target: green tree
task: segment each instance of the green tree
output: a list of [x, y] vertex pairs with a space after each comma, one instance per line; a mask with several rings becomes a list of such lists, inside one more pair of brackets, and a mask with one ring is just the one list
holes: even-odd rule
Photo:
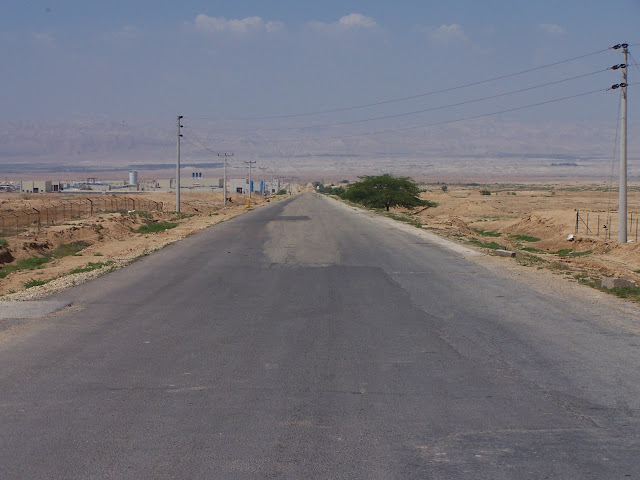
[[386, 208], [387, 212], [391, 207], [400, 206], [410, 209], [419, 206], [429, 205], [428, 202], [419, 198], [420, 191], [416, 183], [410, 177], [395, 177], [389, 174], [385, 174], [380, 176], [368, 176], [360, 177], [361, 181], [355, 183], [350, 186], [342, 196], [342, 198], [373, 208]]

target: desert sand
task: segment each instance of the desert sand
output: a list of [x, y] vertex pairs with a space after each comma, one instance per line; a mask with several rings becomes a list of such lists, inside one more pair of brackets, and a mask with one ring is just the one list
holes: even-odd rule
[[[640, 187], [630, 188], [628, 200], [629, 217], [628, 244], [617, 244], [617, 193], [594, 185], [554, 184], [447, 185], [446, 190], [439, 185], [423, 185], [422, 197], [439, 205], [413, 211], [400, 208], [392, 209], [391, 216], [490, 254], [501, 248], [517, 251], [517, 258], [504, 260], [519, 264], [524, 271], [545, 270], [597, 287], [602, 276], [618, 276], [640, 283], [640, 243], [636, 243], [636, 230], [640, 216]], [[53, 225], [34, 225], [16, 235], [8, 228], [0, 244], [0, 266], [15, 265], [23, 259], [49, 257], [59, 247], [80, 242], [83, 248], [74, 254], [52, 259], [34, 269], [13, 271], [0, 280], [0, 298], [7, 300], [39, 297], [60, 290], [128, 264], [140, 257], [194, 233], [247, 211], [286, 197], [273, 196], [269, 198], [254, 196], [251, 207], [247, 207], [247, 196], [234, 194], [227, 208], [223, 208], [221, 194], [205, 193], [183, 193], [181, 214], [175, 214], [175, 194], [138, 194], [135, 198], [163, 203], [162, 211], [148, 210], [123, 210], [102, 212], [57, 222]], [[18, 194], [0, 194], [0, 214], [42, 207], [63, 200], [64, 194], [22, 195]], [[137, 233], [140, 226], [160, 222], [178, 223], [177, 227], [153, 233]], [[95, 268], [86, 272], [70, 273], [88, 267]], [[578, 232], [575, 224], [579, 212]]]

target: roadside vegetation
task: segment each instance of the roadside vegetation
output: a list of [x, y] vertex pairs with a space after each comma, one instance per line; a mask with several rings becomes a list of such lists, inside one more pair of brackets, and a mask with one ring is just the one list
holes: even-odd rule
[[[499, 184], [487, 186], [476, 183], [453, 185], [436, 184], [415, 186], [409, 191], [427, 208], [417, 209], [418, 203], [384, 203], [384, 195], [394, 190], [385, 188], [394, 180], [389, 174], [378, 177], [361, 177], [361, 181], [345, 185], [339, 184], [327, 186], [320, 182], [314, 183], [315, 190], [321, 193], [337, 196], [372, 209], [395, 220], [432, 230], [436, 233], [490, 252], [500, 249], [516, 251], [515, 261], [524, 266], [547, 270], [610, 294], [636, 301], [640, 300], [640, 288], [600, 288], [601, 277], [614, 275], [640, 282], [634, 274], [640, 274], [640, 270], [635, 265], [627, 272], [614, 271], [603, 262], [603, 256], [619, 248], [607, 244], [606, 235], [582, 234], [570, 243], [565, 232], [574, 229], [571, 223], [562, 226], [565, 219], [557, 212], [563, 209], [572, 209], [583, 201], [590, 206], [602, 201], [600, 197], [589, 194], [571, 195], [566, 192], [597, 192], [600, 188], [559, 188], [555, 185], [533, 185]], [[426, 210], [430, 206], [437, 206], [440, 198], [442, 204], [438, 210]], [[600, 226], [599, 217], [593, 225]]]
[[156, 222], [152, 223], [148, 223], [140, 227], [135, 231], [138, 233], [154, 233], [159, 232], [177, 227], [179, 223], [171, 222]]
[[55, 259], [63, 258], [67, 256], [76, 255], [81, 251], [91, 245], [87, 242], [79, 241], [69, 243], [60, 245], [43, 256], [36, 256], [22, 259], [15, 263], [3, 265], [0, 269], [0, 278], [4, 278], [14, 271], [34, 270], [41, 268], [47, 263]]
[[68, 274], [72, 274], [83, 273], [93, 271], [104, 267], [113, 265], [115, 263], [112, 261], [108, 261], [106, 262], [89, 262], [86, 267], [81, 267], [70, 270]]
[[410, 177], [395, 177], [389, 174], [377, 176], [363, 176], [359, 182], [352, 183], [346, 189], [342, 186], [334, 187], [335, 186], [326, 187], [320, 182], [314, 183], [314, 187], [321, 193], [336, 195], [343, 199], [374, 209], [383, 209], [390, 213], [390, 208], [401, 207], [411, 210], [417, 207], [434, 207], [438, 204], [420, 198], [420, 188]]

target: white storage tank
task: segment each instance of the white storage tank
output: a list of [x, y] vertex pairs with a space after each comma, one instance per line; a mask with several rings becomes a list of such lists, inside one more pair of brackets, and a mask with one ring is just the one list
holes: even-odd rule
[[138, 171], [136, 170], [132, 170], [130, 171], [129, 172], [129, 185], [137, 185], [138, 183]]

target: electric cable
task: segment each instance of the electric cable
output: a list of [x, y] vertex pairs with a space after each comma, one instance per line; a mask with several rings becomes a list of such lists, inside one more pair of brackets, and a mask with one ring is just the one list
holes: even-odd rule
[[610, 68], [600, 70], [563, 79], [521, 89], [479, 98], [445, 105], [395, 114], [386, 115], [357, 120], [329, 123], [304, 126], [266, 128], [260, 130], [265, 131], [279, 131], [329, 127], [354, 124], [413, 115], [465, 105], [507, 96], [545, 87], [602, 73], [610, 70]]
[[252, 140], [253, 143], [291, 143], [307, 141], [330, 140], [335, 140], [375, 135], [436, 126], [456, 123], [469, 120], [482, 118], [526, 109], [558, 102], [603, 92], [609, 90], [598, 89], [590, 91], [531, 104], [483, 114], [465, 117], [458, 119], [411, 126], [392, 129], [388, 129], [348, 135], [308, 138], [287, 139], [277, 140]]
[[562, 60], [528, 69], [523, 70], [478, 81], [437, 90], [404, 97], [365, 104], [353, 106], [322, 110], [303, 113], [250, 117], [245, 118], [244, 120], [257, 120], [272, 119], [291, 118], [354, 110], [387, 104], [400, 102], [451, 91], [492, 82], [528, 73], [584, 58], [602, 53], [614, 48], [612, 47], [604, 49]]
[[632, 52], [628, 52], [629, 55], [632, 60], [633, 63], [637, 70], [640, 72], [640, 68], [635, 60], [635, 59], [631, 53]]
[[[193, 146], [197, 148], [202, 151], [205, 151], [212, 154], [216, 155], [219, 153], [207, 147], [200, 142], [194, 143], [194, 141], [190, 137], [183, 134], [182, 138]], [[191, 137], [196, 137], [193, 135], [191, 135]]]

